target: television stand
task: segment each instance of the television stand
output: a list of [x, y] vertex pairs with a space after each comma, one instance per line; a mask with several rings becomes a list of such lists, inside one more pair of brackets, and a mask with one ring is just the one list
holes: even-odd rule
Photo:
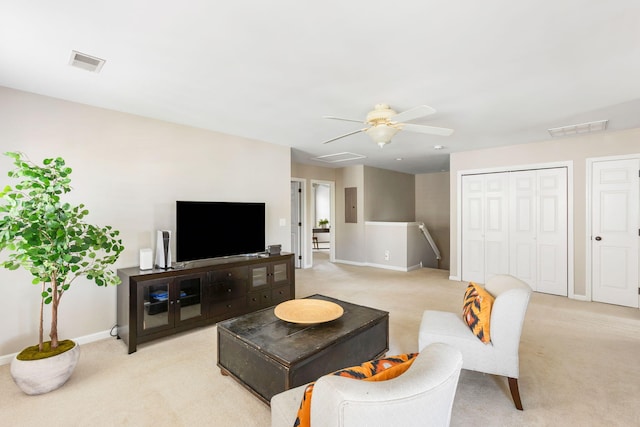
[[129, 354], [137, 351], [137, 345], [197, 327], [210, 325], [229, 318], [266, 308], [295, 297], [294, 254], [285, 253], [276, 256], [260, 257], [242, 256], [195, 261], [195, 265], [187, 265], [169, 270], [159, 269], [141, 270], [137, 267], [118, 269], [118, 275], [123, 283], [117, 287], [117, 313], [118, 335], [127, 345]]

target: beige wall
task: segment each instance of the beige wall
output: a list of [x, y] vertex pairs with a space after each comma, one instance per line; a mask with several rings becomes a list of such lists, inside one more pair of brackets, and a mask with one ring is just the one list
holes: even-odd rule
[[415, 179], [414, 175], [376, 168], [368, 167], [364, 167], [364, 211], [365, 221], [389, 221], [412, 222], [415, 218]]
[[298, 178], [310, 180], [335, 181], [336, 169], [292, 162], [291, 167], [291, 176], [294, 178]]
[[415, 176], [415, 200], [416, 208], [415, 221], [424, 222], [441, 254], [441, 259], [439, 264], [439, 268], [448, 270], [450, 263], [450, 213], [449, 209], [450, 203], [450, 189], [449, 185], [450, 175], [447, 171], [438, 173], [420, 174]]
[[[335, 182], [335, 216], [332, 221], [335, 237], [335, 260], [360, 264], [366, 262], [365, 221], [397, 221], [412, 222], [415, 217], [415, 180], [414, 175], [359, 165], [334, 169], [296, 163], [291, 164], [292, 179], [305, 179], [306, 185], [307, 203], [305, 207], [307, 227], [305, 234], [309, 234], [313, 222], [310, 199], [312, 195], [311, 186], [312, 181]], [[345, 191], [347, 187], [357, 187], [357, 223], [345, 223]], [[305, 256], [310, 253], [310, 242], [305, 241]]]
[[[357, 263], [364, 263], [366, 259], [365, 244], [364, 203], [364, 165], [343, 167], [336, 171], [336, 218], [334, 219], [336, 248], [335, 249], [335, 259], [339, 261], [347, 261]], [[357, 187], [357, 223], [345, 223], [345, 188]]]
[[[138, 265], [138, 249], [154, 246], [153, 235], [157, 229], [175, 229], [175, 200], [261, 201], [266, 203], [266, 244], [282, 243], [284, 250], [290, 250], [290, 184], [291, 172], [290, 149], [286, 147], [158, 121], [13, 90], [0, 87], [0, 151], [22, 151], [35, 161], [51, 156], [62, 156], [73, 169], [71, 177], [74, 190], [67, 201], [74, 203], [84, 203], [90, 211], [88, 221], [100, 225], [111, 225], [120, 230], [125, 250], [115, 268]], [[30, 285], [31, 279], [27, 273], [2, 269], [0, 273], [3, 295], [0, 305], [0, 356], [16, 352], [37, 341], [38, 288]], [[106, 333], [115, 325], [116, 291], [114, 287], [106, 289], [81, 279], [61, 301], [59, 330], [62, 338], [74, 338]], [[10, 183], [6, 175], [13, 163], [5, 156], [0, 156], [0, 187]], [[287, 226], [279, 226], [279, 219], [285, 219]]]
[[640, 128], [625, 131], [596, 133], [589, 135], [570, 137], [536, 143], [457, 153], [452, 154], [450, 160], [450, 221], [451, 225], [450, 274], [454, 277], [461, 277], [456, 257], [457, 247], [457, 196], [458, 171], [496, 168], [555, 162], [573, 162], [573, 182], [574, 240], [573, 244], [574, 258], [574, 293], [578, 296], [585, 296], [586, 264], [586, 205], [587, 178], [586, 163], [587, 158], [632, 154], [640, 154]]
[[[336, 170], [336, 217], [334, 221], [336, 228], [335, 234], [336, 238], [335, 259], [339, 261], [357, 263], [365, 263], [367, 258], [366, 251], [365, 221], [413, 221], [415, 214], [415, 180], [413, 175], [359, 165], [360, 166], [350, 166]], [[345, 223], [344, 205], [345, 189], [349, 187], [357, 187], [357, 223]]]

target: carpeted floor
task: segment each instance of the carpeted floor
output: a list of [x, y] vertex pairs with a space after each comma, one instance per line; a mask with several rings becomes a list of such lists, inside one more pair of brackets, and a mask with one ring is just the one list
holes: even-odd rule
[[[640, 420], [640, 310], [574, 300], [535, 293], [529, 306], [520, 347], [521, 373], [519, 382], [524, 411], [515, 411], [505, 379], [467, 371], [462, 372], [453, 408], [452, 425], [505, 426], [638, 426]], [[24, 396], [11, 381], [8, 365], [0, 366], [0, 425], [7, 426], [270, 426], [270, 413], [268, 407], [228, 377], [221, 376], [216, 366], [216, 327], [211, 326], [139, 346], [137, 353], [128, 356], [123, 342], [111, 339], [84, 345], [78, 366], [71, 379], [59, 390], [40, 396]], [[406, 273], [328, 263], [324, 252], [316, 252], [314, 269], [296, 270], [297, 297], [318, 293], [390, 311], [390, 354], [417, 351], [418, 327], [423, 309], [460, 311], [465, 283], [448, 281], [448, 271], [422, 269]]]

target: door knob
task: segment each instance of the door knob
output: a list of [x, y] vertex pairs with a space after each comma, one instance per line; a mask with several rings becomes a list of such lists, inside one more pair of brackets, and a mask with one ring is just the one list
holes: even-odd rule
[[599, 236], [596, 236], [595, 239], [596, 241], [600, 241], [603, 239]]

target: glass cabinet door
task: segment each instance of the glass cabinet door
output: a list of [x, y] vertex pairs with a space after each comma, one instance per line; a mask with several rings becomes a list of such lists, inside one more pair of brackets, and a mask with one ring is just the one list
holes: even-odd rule
[[251, 288], [256, 288], [260, 287], [265, 286], [269, 283], [268, 280], [269, 279], [268, 272], [268, 265], [259, 265], [251, 267]]
[[192, 319], [200, 319], [202, 316], [202, 298], [204, 275], [195, 275], [197, 276], [184, 277], [175, 279], [176, 297], [176, 305], [177, 315], [176, 322], [183, 322]]
[[276, 286], [289, 283], [291, 274], [288, 262], [281, 262], [283, 263], [261, 264], [250, 267], [251, 275], [251, 289], [258, 288], [264, 286]]
[[160, 279], [140, 282], [137, 289], [138, 321], [138, 334], [143, 335], [172, 327], [173, 325], [173, 314], [170, 308], [170, 301], [171, 279]]
[[286, 263], [279, 263], [273, 265], [273, 285], [278, 285], [284, 283], [288, 283], [289, 279], [289, 264], [285, 262]]

